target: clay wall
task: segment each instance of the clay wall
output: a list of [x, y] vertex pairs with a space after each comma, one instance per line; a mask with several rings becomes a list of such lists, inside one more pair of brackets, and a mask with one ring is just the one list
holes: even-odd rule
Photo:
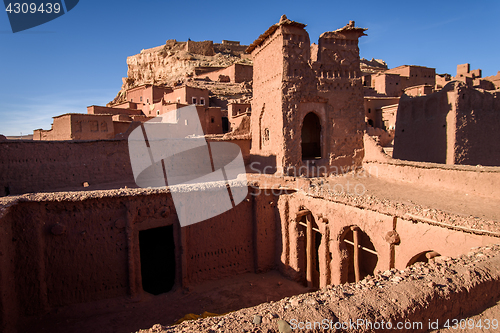
[[453, 257], [459, 256], [467, 253], [470, 248], [482, 246], [490, 244], [500, 244], [500, 239], [498, 236], [494, 237], [490, 235], [481, 235], [443, 228], [416, 221], [399, 218], [397, 218], [397, 231], [400, 238], [400, 244], [395, 247], [396, 249], [394, 258], [395, 268], [400, 269], [406, 268], [413, 258], [419, 254], [431, 251], [435, 251], [442, 256]]
[[456, 106], [452, 103], [456, 98], [456, 93], [447, 86], [443, 90], [427, 96], [416, 97], [402, 96], [399, 103], [396, 122], [396, 131], [395, 135], [393, 157], [399, 159], [424, 162], [445, 163], [452, 164], [452, 155], [448, 157], [448, 145], [453, 146], [455, 132], [455, 128], [451, 122]]
[[382, 128], [384, 121], [383, 115], [382, 108], [386, 106], [397, 105], [399, 102], [399, 97], [364, 97], [364, 102], [365, 118], [366, 118], [372, 121], [372, 126], [378, 128]]
[[[362, 145], [362, 137], [361, 132], [364, 128], [363, 90], [359, 68], [360, 64], [359, 55], [358, 38], [362, 36], [364, 29], [354, 27], [354, 22], [351, 21], [348, 26], [335, 31], [322, 34], [319, 39], [319, 49], [318, 62], [312, 65], [315, 75], [319, 81], [319, 90], [318, 97], [327, 103], [322, 108], [319, 103], [304, 103], [299, 108], [306, 112], [313, 109], [320, 115], [324, 112], [325, 118], [319, 117], [322, 121], [322, 134], [324, 151], [322, 155], [324, 161], [316, 161], [316, 165], [335, 166], [347, 163], [351, 165], [358, 163], [357, 155]], [[299, 128], [293, 129], [299, 133]], [[323, 67], [327, 75], [322, 71]], [[328, 124], [334, 124], [333, 128]]]
[[[380, 213], [376, 211], [359, 208], [329, 201], [322, 198], [314, 198], [299, 192], [289, 195], [281, 195], [278, 202], [281, 225], [281, 242], [279, 266], [282, 273], [300, 282], [304, 282], [306, 278], [305, 274], [306, 264], [304, 249], [304, 229], [300, 226], [301, 219], [297, 216], [304, 210], [310, 211], [321, 236], [321, 243], [316, 248], [319, 264], [319, 288], [332, 284], [337, 285], [348, 281], [349, 257], [353, 254], [347, 250], [349, 245], [343, 242], [343, 236], [352, 226], [356, 226], [369, 238], [364, 240], [364, 247], [374, 250], [377, 254], [366, 253], [361, 265], [368, 263], [365, 268], [370, 268], [372, 272], [385, 271], [394, 268], [400, 270], [405, 269], [412, 258], [421, 253], [433, 250], [444, 256], [457, 256], [468, 252], [470, 248], [487, 244], [500, 243], [499, 236], [481, 235], [435, 226], [420, 222]], [[385, 235], [395, 234], [399, 236], [400, 242], [395, 244]]]
[[249, 103], [228, 103], [228, 117], [230, 121], [234, 117], [240, 114], [250, 112], [251, 104]]
[[113, 122], [122, 121], [131, 121], [132, 119], [129, 115], [123, 114], [112, 115], [114, 116], [112, 118]]
[[220, 81], [220, 77], [221, 75], [229, 78], [229, 82], [236, 83], [247, 82], [252, 80], [253, 72], [253, 66], [251, 65], [238, 64], [234, 64], [226, 68], [218, 70], [203, 74], [198, 75], [198, 77], [203, 78], [208, 77], [212, 81]]
[[443, 189], [460, 192], [464, 192], [468, 195], [497, 198], [500, 197], [500, 189], [497, 185], [500, 181], [500, 168], [496, 167], [486, 167], [478, 169], [476, 166], [456, 165], [451, 165], [393, 160], [386, 162], [371, 160], [365, 160], [363, 166], [365, 170], [373, 176], [395, 183], [410, 183], [437, 189]]
[[442, 89], [451, 79], [451, 75], [447, 74], [436, 74], [435, 81], [436, 79], [436, 84], [435, 89], [438, 90]]
[[146, 116], [142, 116], [144, 115], [137, 116], [133, 115], [129, 117], [133, 120], [131, 121], [136, 121], [143, 122], [147, 121], [153, 118], [154, 117], [148, 116], [150, 117]]
[[384, 73], [391, 74], [396, 74], [405, 77], [409, 77], [410, 75], [410, 66], [406, 65], [402, 65], [404, 66], [400, 66], [384, 71]]
[[[278, 172], [293, 173], [298, 171], [303, 164], [311, 163], [302, 157], [302, 127], [306, 115], [312, 113], [309, 119], [316, 119], [321, 129], [319, 142], [312, 143], [320, 154], [314, 161], [315, 165], [330, 166], [334, 164], [355, 163], [357, 149], [362, 149], [363, 109], [362, 87], [359, 70], [359, 50], [357, 46], [357, 39], [364, 30], [359, 28], [345, 27], [339, 30], [322, 34], [318, 44], [317, 62], [310, 64], [310, 44], [309, 37], [302, 24], [288, 20], [283, 16], [280, 23], [270, 28], [250, 47], [254, 61], [254, 70], [252, 110], [252, 152], [257, 159], [270, 161], [275, 158]], [[327, 124], [335, 124], [333, 129]], [[311, 143], [305, 142], [305, 147]]]
[[126, 100], [130, 102], [141, 103], [145, 104], [154, 102], [153, 101], [153, 87], [150, 85], [141, 85], [141, 86], [130, 89], [126, 91]]
[[383, 125], [382, 129], [383, 127], [386, 130], [393, 130], [395, 129], [398, 104], [392, 104], [394, 105], [389, 105], [381, 107]]
[[204, 78], [206, 76], [208, 76], [204, 74], [210, 73], [216, 71], [225, 69], [226, 67], [207, 66], [199, 66], [194, 68], [194, 73], [196, 76]]
[[[185, 288], [207, 280], [228, 277], [248, 272], [263, 272], [278, 267], [282, 273], [300, 282], [304, 282], [306, 259], [303, 253], [304, 235], [299, 214], [305, 210], [309, 211], [321, 238], [315, 249], [319, 263], [318, 286], [344, 283], [349, 279], [350, 252], [343, 238], [351, 226], [357, 226], [366, 236], [369, 242], [363, 244], [378, 253], [364, 258], [363, 264], [369, 263], [373, 273], [393, 268], [404, 270], [411, 259], [422, 252], [433, 250], [444, 256], [454, 256], [467, 253], [469, 248], [498, 242], [498, 238], [439, 227], [344, 204], [298, 192], [272, 191], [252, 186], [250, 195], [234, 209], [205, 221], [181, 228], [168, 190], [130, 190], [50, 194], [18, 201], [13, 197], [2, 212], [0, 227], [0, 250], [3, 254], [0, 259], [1, 308], [6, 310], [2, 312], [0, 328], [11, 328], [24, 318], [39, 315], [56, 308], [76, 303], [85, 303], [113, 297], [127, 296], [136, 297], [143, 294], [139, 235], [141, 231], [172, 225], [175, 260], [174, 288]], [[396, 233], [401, 240], [395, 244], [386, 235]]]
[[221, 317], [200, 319], [195, 321], [187, 321], [178, 325], [161, 328], [173, 333], [202, 331], [223, 321], [225, 330], [235, 332], [248, 328], [246, 321], [256, 313], [277, 313], [277, 318], [264, 321], [257, 328], [262, 331], [273, 331], [283, 327], [303, 331], [340, 331], [364, 333], [378, 331], [422, 332], [439, 330], [445, 323], [454, 324], [457, 330], [467, 331], [458, 328], [461, 323], [471, 331], [475, 330], [472, 324], [479, 325], [478, 319], [491, 324], [486, 317], [495, 311], [494, 305], [500, 296], [499, 251], [498, 245], [490, 245], [479, 248], [475, 248], [466, 254], [456, 257], [438, 257], [431, 263], [425, 264], [421, 263], [401, 271], [391, 270], [359, 283], [326, 288], [310, 293], [285, 298], [277, 302], [270, 302], [239, 310]]
[[66, 114], [54, 118], [54, 122], [52, 125], [52, 129], [47, 131], [41, 130], [35, 130], [33, 138], [35, 140], [102, 140], [114, 138], [114, 133], [112, 121], [112, 115], [108, 114]]
[[146, 104], [143, 106], [142, 113], [148, 117], [155, 117], [160, 114], [161, 114], [161, 110], [163, 109], [163, 104], [160, 100], [160, 102], [152, 104]]
[[418, 66], [410, 66], [410, 75], [408, 79], [406, 87], [409, 87], [419, 85], [428, 85], [435, 86], [435, 68], [430, 68]]
[[393, 158], [415, 161], [454, 164], [461, 164], [493, 166], [500, 166], [500, 147], [499, 143], [500, 135], [496, 129], [496, 125], [500, 123], [500, 107], [496, 92], [481, 91], [467, 86], [459, 82], [454, 81], [438, 92], [427, 96], [417, 97], [409, 97], [405, 96], [401, 98], [397, 114], [396, 132]]
[[242, 120], [246, 117], [250, 117], [252, 113], [248, 112], [243, 112], [245, 113], [241, 113], [236, 116], [230, 117], [229, 119], [230, 125], [230, 129], [231, 131], [237, 129], [241, 124], [244, 120]]
[[251, 195], [232, 210], [199, 223], [181, 229], [171, 195], [165, 190], [156, 193], [142, 194], [133, 193], [117, 195], [111, 192], [81, 192], [75, 196], [61, 194], [57, 198], [39, 201], [15, 202], [1, 218], [1, 250], [5, 257], [0, 262], [1, 293], [10, 297], [0, 297], [2, 311], [0, 328], [13, 327], [23, 318], [43, 314], [52, 309], [69, 305], [128, 295], [134, 297], [143, 294], [139, 235], [140, 231], [172, 225], [175, 256], [175, 277], [174, 288], [187, 287], [207, 280], [223, 278], [249, 272], [264, 272], [274, 268], [276, 264], [277, 218], [276, 205], [277, 199], [270, 192]]
[[127, 102], [124, 102], [119, 104], [115, 104], [111, 107], [115, 108], [132, 109], [138, 109], [141, 107], [138, 107], [138, 103], [126, 101]]
[[162, 105], [161, 112], [160, 114], [162, 114], [178, 109], [182, 107], [187, 106], [187, 104], [183, 104], [174, 102], [174, 103]]
[[283, 139], [282, 130], [283, 126], [281, 98], [281, 87], [282, 83], [284, 63], [282, 58], [283, 52], [283, 34], [276, 32], [265, 41], [252, 52], [253, 64], [253, 86], [252, 109], [251, 122], [252, 144], [252, 154], [270, 158], [274, 160], [274, 164], [279, 163], [276, 158], [275, 154], [284, 148], [279, 144]]
[[[185, 86], [173, 89], [173, 91], [164, 95], [163, 99], [168, 103], [169, 100], [172, 103], [195, 104], [209, 106], [209, 94], [207, 89], [203, 89], [192, 87]], [[196, 98], [196, 103], [193, 103], [193, 98]]]
[[240, 45], [240, 41], [234, 41], [222, 40], [222, 43], [214, 43], [214, 51], [220, 53], [228, 53], [234, 55], [238, 55], [243, 58], [244, 56], [248, 56], [245, 51], [247, 49], [248, 45]]
[[[129, 108], [125, 107], [129, 104], [133, 104], [138, 105], [135, 103], [131, 103], [127, 102], [127, 103], [120, 105], [124, 107], [116, 107], [117, 106], [109, 107], [95, 106], [95, 105], [87, 107], [87, 113], [90, 114], [106, 114], [117, 115], [121, 114], [132, 115], [141, 115], [143, 114], [141, 110], [137, 110], [136, 108]], [[132, 106], [134, 105], [129, 105]]]
[[121, 134], [126, 133], [129, 129], [132, 123], [131, 119], [130, 121], [113, 121], [113, 125], [115, 136]]
[[496, 88], [494, 83], [488, 80], [477, 78], [473, 80], [473, 86], [474, 88], [478, 88], [486, 90], [495, 90]]
[[215, 54], [214, 51], [213, 41], [202, 41], [198, 42], [192, 41], [187, 41], [185, 50], [188, 52], [207, 56], [212, 56]]
[[500, 131], [497, 130], [500, 123], [500, 92], [493, 92], [483, 91], [467, 87], [458, 87], [457, 94], [455, 103], [457, 103], [455, 145], [448, 149], [453, 150], [454, 158], [453, 164], [459, 164], [491, 166], [500, 166]]
[[137, 104], [152, 104], [158, 102], [162, 99], [165, 94], [172, 92], [172, 88], [168, 87], [163, 87], [146, 84], [133, 88], [126, 90], [126, 96], [127, 102], [133, 102]]
[[423, 84], [434, 86], [436, 85], [436, 77], [435, 69], [421, 66], [404, 65], [391, 69], [387, 70], [383, 73], [388, 74], [397, 74], [401, 76], [401, 89], [418, 85], [425, 85]]
[[457, 65], [457, 74], [455, 78], [456, 79], [462, 78], [464, 77], [468, 77], [473, 79], [482, 77], [482, 70], [480, 69], [470, 70], [470, 64], [466, 63], [467, 64], [461, 64]]
[[435, 86], [425, 85], [417, 85], [419, 86], [414, 86], [406, 88], [404, 91], [406, 95], [415, 97], [416, 96], [424, 96], [432, 93], [433, 91], [433, 87]]
[[[0, 197], [8, 193], [12, 195], [34, 192], [48, 192], [66, 190], [82, 190], [85, 181], [93, 188], [112, 188], [135, 185], [130, 163], [127, 140], [111, 140], [107, 141], [68, 141], [64, 142], [50, 141], [0, 141]], [[209, 134], [222, 134], [220, 108], [204, 108], [199, 106], [200, 122], [208, 129]], [[110, 125], [112, 130], [117, 134], [126, 134], [139, 125], [139, 122], [115, 121]], [[249, 163], [250, 140], [241, 138], [232, 140], [241, 147], [245, 163]], [[214, 124], [210, 121], [214, 116]], [[141, 121], [150, 120], [146, 118]]]
[[115, 135], [114, 130], [113, 123], [111, 115], [100, 115], [78, 114], [70, 114], [71, 120], [71, 124], [72, 140], [100, 140], [113, 139]]
[[378, 93], [386, 95], [392, 97], [400, 97], [402, 93], [403, 86], [405, 82], [401, 82], [401, 76], [397, 74], [380, 73], [372, 76], [373, 86]]
[[206, 135], [211, 134], [223, 134], [222, 127], [222, 121], [221, 108], [217, 107], [213, 107], [207, 108], [198, 104], [196, 107], [198, 112], [198, 114], [203, 131]]
[[473, 79], [474, 78], [481, 78], [482, 76], [482, 70], [480, 69], [476, 69], [471, 71], [470, 72], [470, 73]]
[[466, 63], [467, 64], [458, 64], [457, 67], [457, 77], [462, 76], [466, 76], [470, 71], [470, 64]]
[[163, 98], [165, 94], [171, 93], [174, 90], [170, 87], [165, 87], [153, 86], [152, 93], [152, 99], [153, 103], [157, 103], [158, 102]]
[[83, 183], [87, 182], [91, 185], [108, 184], [113, 183], [117, 186], [129, 185], [134, 183], [126, 140], [118, 141], [111, 140], [107, 141], [80, 142], [76, 141], [63, 142], [45, 141], [32, 141], [14, 142], [8, 141], [0, 143], [0, 188], [3, 192], [7, 187], [12, 195], [33, 192], [43, 192], [67, 189], [83, 189]]
[[236, 83], [247, 82], [252, 81], [253, 75], [253, 66], [249, 65], [239, 64], [234, 64], [234, 82]]
[[33, 136], [33, 140], [37, 141], [66, 140], [72, 140], [72, 135], [71, 130], [72, 126], [71, 121], [71, 117], [68, 115], [62, 115], [64, 116], [54, 117], [53, 119], [53, 123], [50, 130], [44, 130], [40, 129], [34, 130]]
[[234, 138], [228, 137], [230, 138], [219, 136], [213, 136], [206, 138], [207, 143], [208, 142], [229, 142], [238, 145], [240, 148], [241, 152], [245, 165], [248, 165], [250, 162], [250, 156], [251, 140], [247, 138]]
[[484, 79], [489, 81], [493, 83], [494, 84], [496, 89], [500, 89], [500, 70], [496, 75], [492, 76], [485, 77]]

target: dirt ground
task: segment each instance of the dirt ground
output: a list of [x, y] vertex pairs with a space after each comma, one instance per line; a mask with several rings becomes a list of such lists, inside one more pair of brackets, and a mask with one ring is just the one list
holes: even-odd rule
[[104, 327], [106, 332], [121, 333], [135, 332], [140, 329], [146, 329], [156, 324], [171, 325], [176, 321], [189, 313], [200, 314], [206, 311], [221, 314], [256, 305], [264, 302], [280, 300], [285, 297], [304, 293], [308, 291], [306, 287], [286, 279], [275, 270], [264, 274], [255, 274], [249, 273], [226, 279], [214, 281], [207, 281], [186, 291], [178, 290], [156, 296], [145, 294], [142, 298], [132, 299], [120, 298], [70, 306], [60, 310], [55, 310], [40, 318], [33, 318], [20, 327], [19, 332], [68, 332], [77, 333], [102, 332]]
[[455, 321], [452, 320], [446, 324], [450, 327], [432, 331], [434, 333], [441, 333], [464, 332], [495, 332], [500, 331], [500, 301], [498, 301], [496, 305], [486, 309], [477, 315], [471, 316], [467, 318], [459, 318]]

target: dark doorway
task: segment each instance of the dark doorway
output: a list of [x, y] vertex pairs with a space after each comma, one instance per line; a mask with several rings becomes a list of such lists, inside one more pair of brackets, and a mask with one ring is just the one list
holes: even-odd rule
[[409, 262], [408, 262], [406, 267], [408, 267], [418, 262], [429, 263], [429, 259], [430, 259], [440, 255], [439, 254], [431, 250], [423, 252], [422, 252], [412, 257]]
[[9, 186], [6, 186], [4, 190], [5, 190], [5, 196], [9, 196], [10, 194], [10, 190]]
[[[304, 286], [314, 289], [318, 289], [320, 282], [320, 263], [319, 248], [321, 244], [322, 236], [312, 215], [310, 214], [302, 217], [298, 222], [298, 232], [299, 238], [297, 243], [299, 255], [298, 262], [300, 269], [303, 273], [301, 279]], [[308, 236], [308, 224], [311, 224], [311, 232]]]
[[[359, 229], [358, 234], [358, 249], [359, 263], [358, 261], [360, 275], [358, 280], [361, 280], [367, 276], [373, 274], [378, 261], [378, 256], [376, 253], [375, 248], [368, 235]], [[348, 257], [342, 268], [344, 270], [348, 270], [343, 274], [346, 279], [342, 283], [349, 282], [347, 283], [356, 282], [355, 267], [355, 250], [353, 245], [354, 243], [354, 232], [349, 228], [344, 234], [341, 239], [341, 247], [347, 250]]]
[[154, 295], [162, 294], [171, 290], [175, 281], [175, 247], [173, 233], [173, 226], [162, 227], [140, 231], [139, 238], [142, 282], [143, 290]]
[[317, 159], [321, 159], [321, 127], [320, 120], [316, 114], [310, 111], [305, 117], [303, 122], [301, 135], [302, 145], [302, 160]]
[[223, 133], [225, 133], [229, 132], [229, 122], [228, 117], [222, 117], [222, 129]]

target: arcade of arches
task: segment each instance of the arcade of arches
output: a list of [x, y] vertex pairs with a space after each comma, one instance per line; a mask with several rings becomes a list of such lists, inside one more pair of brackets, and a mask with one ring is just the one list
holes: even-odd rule
[[[417, 262], [426, 262], [439, 255], [453, 256], [482, 243], [495, 242], [494, 238], [487, 236], [468, 235], [462, 232], [438, 227], [376, 212], [308, 196], [300, 193], [280, 195], [278, 202], [281, 220], [281, 228], [282, 248], [278, 250], [280, 257], [279, 267], [283, 274], [312, 289], [317, 289], [325, 286], [360, 281], [366, 277], [392, 268], [403, 269]], [[461, 244], [461, 246], [450, 247], [448, 243]]]

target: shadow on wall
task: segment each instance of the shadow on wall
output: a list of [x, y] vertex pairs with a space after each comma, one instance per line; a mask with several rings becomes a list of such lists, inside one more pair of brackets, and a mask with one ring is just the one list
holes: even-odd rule
[[340, 248], [342, 260], [341, 263], [341, 283], [348, 283], [360, 281], [369, 275], [374, 275], [374, 271], [378, 261], [378, 257], [376, 253], [375, 248], [369, 236], [356, 226], [345, 227], [340, 238]]
[[274, 174], [277, 170], [276, 157], [275, 155], [265, 156], [256, 155], [250, 154], [250, 163], [246, 168], [248, 173], [267, 174]]
[[427, 251], [421, 252], [416, 255], [410, 259], [406, 266], [407, 267], [408, 267], [418, 262], [429, 263], [430, 260], [438, 256], [440, 256], [440, 254], [432, 250]]
[[440, 163], [446, 163], [447, 153], [447, 115], [449, 111], [447, 92], [443, 89], [442, 91], [426, 96], [416, 97], [402, 96], [399, 103], [396, 119], [396, 128], [394, 142], [393, 158], [412, 161]]

